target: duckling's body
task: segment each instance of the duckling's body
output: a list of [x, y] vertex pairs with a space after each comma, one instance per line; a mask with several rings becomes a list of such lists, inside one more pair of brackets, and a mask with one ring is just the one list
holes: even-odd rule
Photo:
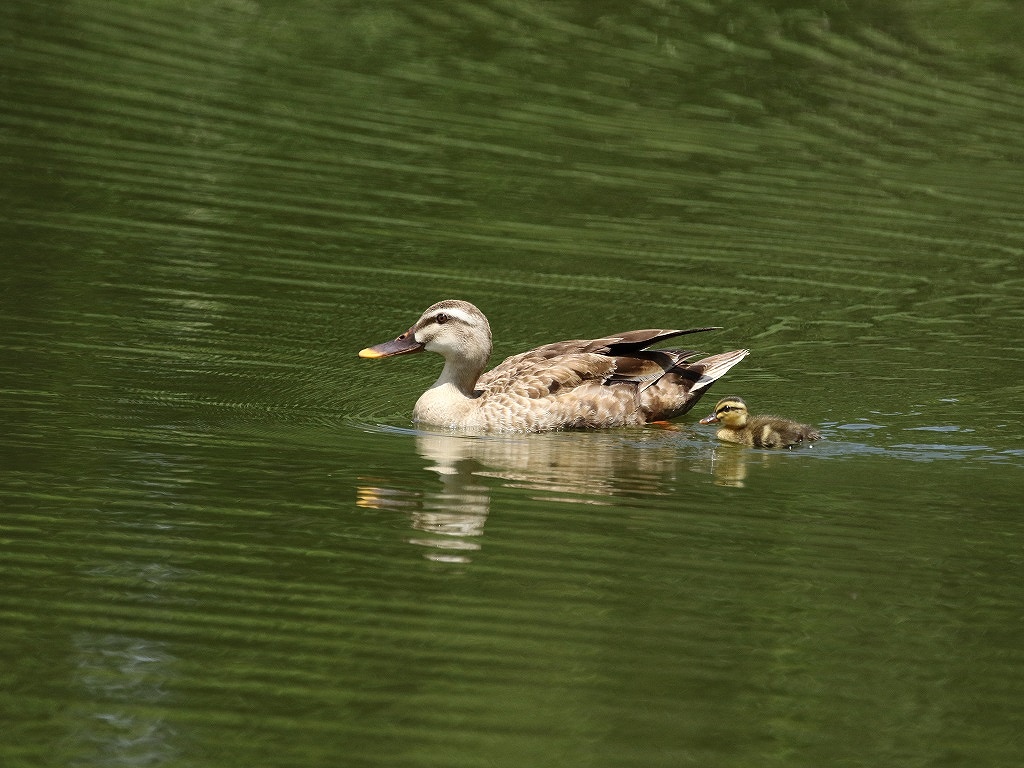
[[722, 427], [717, 431], [717, 437], [721, 440], [759, 448], [787, 448], [819, 439], [821, 435], [816, 429], [808, 425], [771, 415], [750, 416], [745, 401], [735, 395], [721, 399], [717, 404], [713, 414], [700, 420], [701, 424], [721, 423]]
[[675, 418], [693, 408], [708, 387], [748, 354], [749, 350], [737, 350], [686, 363], [696, 352], [676, 349], [648, 349], [654, 342], [709, 329], [631, 331], [599, 339], [555, 342], [509, 358], [487, 373], [483, 372], [491, 352], [491, 332], [485, 316], [473, 304], [449, 299], [430, 306], [410, 329], [394, 340], [362, 350], [360, 357], [379, 358], [425, 350], [440, 353], [446, 362], [439, 379], [417, 400], [412, 418], [422, 424], [463, 430], [532, 432], [562, 429], [593, 429], [638, 425]]

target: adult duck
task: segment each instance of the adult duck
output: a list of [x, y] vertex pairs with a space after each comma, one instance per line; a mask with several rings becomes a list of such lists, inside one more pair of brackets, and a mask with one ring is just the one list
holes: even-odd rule
[[721, 440], [761, 448], [789, 448], [818, 439], [822, 436], [816, 429], [808, 425], [771, 415], [750, 416], [747, 405], [741, 397], [730, 396], [721, 399], [716, 405], [712, 414], [700, 420], [700, 424], [722, 424], [716, 435]]
[[530, 432], [569, 429], [596, 429], [638, 425], [672, 419], [690, 411], [711, 384], [746, 356], [750, 350], [736, 350], [688, 362], [697, 352], [675, 349], [647, 349], [654, 344], [670, 338], [715, 328], [635, 330], [591, 340], [575, 340], [552, 343], [509, 358], [484, 374], [493, 344], [488, 320], [476, 306], [465, 301], [445, 300], [430, 306], [413, 326], [393, 340], [359, 351], [362, 358], [382, 358], [427, 350], [444, 356], [445, 364], [439, 378], [416, 402], [412, 417], [420, 424], [463, 430], [493, 432]]

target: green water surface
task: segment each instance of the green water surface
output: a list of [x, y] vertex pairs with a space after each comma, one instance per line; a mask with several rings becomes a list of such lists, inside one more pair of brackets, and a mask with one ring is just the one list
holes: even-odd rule
[[[0, 296], [0, 764], [6, 767], [627, 766], [1018, 766], [1024, 753], [1024, 374], [1020, 346], [1024, 317], [1024, 63], [1019, 10], [1013, 3], [468, 2], [12, 2], [0, 38]], [[480, 437], [420, 431], [409, 422], [413, 402], [440, 370], [436, 356], [362, 361], [355, 352], [404, 332], [426, 306], [445, 297], [472, 300], [490, 317], [496, 359], [551, 341], [653, 327], [723, 326], [695, 341], [708, 354], [747, 346], [752, 354], [674, 428]], [[696, 420], [726, 393], [821, 427], [825, 439], [810, 448], [775, 453], [719, 444]]]

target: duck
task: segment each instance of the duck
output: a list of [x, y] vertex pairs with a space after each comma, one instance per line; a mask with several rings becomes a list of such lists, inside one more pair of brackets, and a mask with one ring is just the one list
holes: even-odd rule
[[820, 432], [809, 425], [770, 415], [750, 416], [746, 402], [738, 396], [727, 396], [718, 401], [712, 413], [698, 422], [703, 425], [718, 423], [722, 425], [716, 435], [720, 440], [760, 448], [791, 448], [800, 444], [820, 439]]
[[467, 301], [448, 299], [431, 305], [409, 329], [395, 339], [360, 350], [360, 358], [377, 359], [425, 351], [441, 354], [445, 362], [439, 378], [418, 399], [413, 410], [414, 423], [454, 430], [486, 432], [537, 432], [557, 430], [591, 430], [666, 422], [688, 412], [714, 382], [747, 356], [750, 350], [740, 349], [688, 362], [697, 352], [679, 349], [648, 349], [653, 344], [687, 334], [716, 330], [713, 326], [683, 330], [652, 329], [627, 331], [596, 339], [553, 342], [510, 357], [485, 373], [492, 350], [491, 328], [483, 312]]

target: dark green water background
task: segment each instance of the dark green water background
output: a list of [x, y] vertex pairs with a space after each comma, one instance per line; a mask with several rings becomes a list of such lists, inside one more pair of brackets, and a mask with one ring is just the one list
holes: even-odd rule
[[[434, 2], [6, 0], [0, 41], [0, 763], [4, 766], [324, 767], [1020, 766], [1024, 749], [1024, 368], [1024, 17], [1017, 2], [557, 2], [501, 0]], [[821, 425], [827, 439], [806, 451], [772, 453], [721, 446], [697, 422], [712, 396], [671, 430], [476, 438], [417, 433], [408, 420], [414, 400], [440, 368], [430, 356], [364, 362], [355, 351], [403, 332], [427, 305], [444, 297], [472, 300], [490, 316], [499, 358], [544, 342], [646, 327], [724, 326], [698, 340], [705, 352], [752, 348], [716, 392]]]

